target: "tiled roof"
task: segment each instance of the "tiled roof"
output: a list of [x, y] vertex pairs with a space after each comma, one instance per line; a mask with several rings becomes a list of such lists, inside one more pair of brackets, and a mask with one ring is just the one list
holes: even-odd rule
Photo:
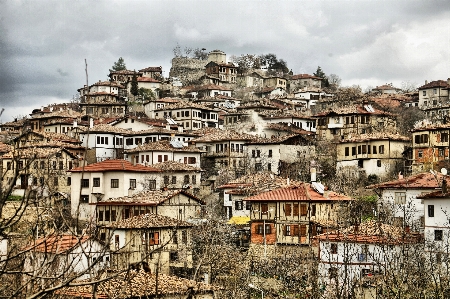
[[138, 76], [138, 73], [134, 71], [130, 70], [122, 70], [118, 71], [110, 71], [110, 74], [115, 74], [130, 75], [137, 74]]
[[[98, 124], [89, 129], [89, 133], [112, 133], [126, 135], [131, 133], [131, 131], [130, 130], [121, 128], [107, 124]], [[88, 133], [87, 131], [83, 133]]]
[[192, 224], [173, 218], [161, 215], [150, 213], [142, 215], [136, 216], [126, 219], [121, 220], [110, 224], [105, 227], [120, 229], [133, 228], [139, 229], [144, 228], [151, 228], [174, 227], [191, 227]]
[[251, 135], [243, 133], [241, 133], [231, 130], [217, 130], [214, 132], [210, 133], [198, 138], [191, 140], [191, 142], [205, 142], [226, 141], [234, 140], [245, 141], [250, 141], [255, 139], [255, 137]]
[[315, 134], [315, 132], [308, 131], [298, 128], [299, 127], [292, 125], [287, 124], [289, 123], [270, 123], [266, 125], [267, 130], [268, 129], [282, 131], [291, 133], [295, 134], [308, 135], [314, 136]]
[[100, 172], [115, 171], [138, 172], [161, 172], [157, 169], [152, 167], [145, 166], [138, 164], [134, 165], [130, 162], [126, 160], [106, 160], [104, 161], [87, 165], [83, 167], [78, 167], [69, 171], [74, 172]]
[[38, 252], [58, 254], [63, 253], [69, 251], [73, 248], [89, 239], [89, 236], [85, 235], [86, 236], [79, 237], [72, 235], [61, 235], [57, 236], [51, 236], [37, 239], [34, 243], [29, 245], [26, 249], [30, 249]]
[[310, 184], [303, 183], [299, 182], [295, 182], [290, 184], [288, 187], [280, 188], [270, 191], [260, 193], [256, 195], [245, 198], [245, 200], [254, 201], [296, 201], [303, 200], [326, 201], [338, 201], [351, 200], [351, 198], [344, 195], [341, 195], [334, 192], [327, 192], [326, 196], [319, 193], [312, 188]]
[[186, 164], [174, 161], [167, 161], [152, 165], [149, 166], [159, 169], [164, 172], [171, 171], [195, 171], [197, 172], [202, 171], [200, 168]]
[[10, 145], [0, 142], [0, 153], [6, 153], [8, 152], [12, 149]]
[[162, 72], [162, 67], [160, 66], [158, 67], [149, 67], [139, 70], [139, 72]]
[[127, 150], [126, 152], [129, 153], [137, 153], [147, 151], [166, 151], [187, 152], [202, 152], [198, 148], [191, 146], [184, 146], [181, 148], [176, 148], [172, 146], [168, 140], [160, 140], [160, 141], [142, 144], [132, 149]]
[[203, 110], [207, 110], [214, 111], [214, 109], [212, 109], [204, 105], [185, 101], [180, 101], [178, 102], [173, 104], [167, 105], [161, 108], [157, 109], [154, 110], [157, 111], [161, 111], [179, 109], [183, 109], [190, 108]]
[[442, 191], [444, 190], [438, 190], [433, 192], [432, 192], [425, 194], [423, 194], [416, 197], [419, 199], [433, 199], [437, 198], [448, 199], [450, 198], [450, 193], [449, 191], [445, 192]]
[[450, 88], [450, 86], [447, 81], [443, 80], [438, 80], [436, 81], [432, 81], [426, 84], [421, 86], [418, 88], [419, 90], [433, 88]]
[[322, 78], [315, 76], [307, 74], [296, 74], [298, 75], [293, 75], [291, 78], [291, 80], [305, 79], [309, 79], [322, 80]]
[[183, 194], [189, 197], [194, 199], [203, 205], [205, 204], [202, 200], [187, 192], [183, 190], [146, 190], [131, 196], [127, 196], [114, 198], [105, 199], [93, 204], [96, 205], [108, 205], [112, 204], [129, 205], [134, 205], [138, 204], [145, 205], [153, 205], [155, 206], [179, 194]]
[[431, 130], [448, 129], [450, 128], [450, 123], [443, 124], [439, 124], [422, 122], [418, 127], [413, 129], [412, 132], [421, 131]]
[[381, 244], [392, 244], [390, 245], [405, 243], [417, 243], [420, 239], [420, 235], [405, 232], [403, 228], [381, 223], [373, 220], [362, 222], [359, 226], [352, 226], [343, 230], [333, 231], [314, 237], [320, 240], [333, 242], [340, 241], [360, 243]]
[[116, 82], [112, 81], [100, 81], [98, 82], [97, 82], [91, 85], [92, 86], [108, 86], [122, 88], [122, 89], [125, 88], [124, 86]]
[[302, 135], [294, 134], [288, 134], [290, 135], [272, 136], [272, 138], [266, 138], [258, 137], [254, 140], [247, 143], [249, 144], [280, 144], [293, 137], [300, 136]]
[[356, 135], [354, 136], [340, 141], [341, 143], [354, 142], [360, 142], [372, 140], [392, 140], [409, 142], [412, 140], [408, 137], [397, 134], [393, 134], [384, 132], [379, 132], [377, 133], [372, 133]]
[[[96, 298], [101, 299], [117, 299], [140, 298], [156, 298], [156, 288], [158, 291], [158, 297], [171, 298], [179, 298], [178, 296], [184, 297], [192, 290], [194, 294], [208, 293], [212, 293], [218, 288], [211, 285], [182, 278], [175, 276], [171, 276], [163, 274], [154, 274], [148, 273], [143, 270], [129, 270], [119, 275], [95, 284], [96, 288], [95, 290]], [[93, 284], [88, 284], [89, 281], [81, 281], [79, 286], [71, 287], [64, 287], [56, 292], [59, 294], [76, 298], [92, 298], [93, 291]], [[85, 282], [86, 286], [81, 284]]]
[[157, 83], [161, 83], [160, 81], [150, 77], [138, 77], [137, 80], [139, 82], [146, 82]]
[[363, 106], [350, 106], [346, 107], [334, 107], [334, 108], [327, 111], [322, 112], [314, 116], [325, 116], [331, 114], [344, 115], [361, 114], [382, 115], [392, 115], [391, 113], [385, 112], [375, 108], [372, 106], [374, 112], [370, 112], [366, 110]]
[[53, 118], [51, 117], [58, 118], [76, 118], [81, 116], [81, 113], [71, 110], [61, 110], [63, 111], [58, 110], [56, 111], [52, 111], [52, 112], [39, 115], [37, 114], [33, 114], [31, 120], [35, 119], [48, 118]]
[[395, 86], [385, 84], [385, 85], [378, 86], [372, 89], [373, 90], [401, 90], [401, 89], [394, 87]]
[[7, 159], [18, 158], [16, 157], [25, 158], [47, 158], [51, 157], [55, 155], [63, 150], [63, 148], [59, 147], [53, 147], [49, 146], [45, 148], [38, 147], [32, 146], [33, 147], [16, 149], [15, 151], [11, 151], [3, 155], [2, 158]]
[[208, 85], [195, 86], [189, 91], [196, 91], [213, 90], [231, 91], [234, 90], [225, 86], [221, 86], [212, 84], [208, 84]]
[[[425, 188], [428, 189], [435, 188], [439, 188], [443, 178], [443, 175], [439, 173], [436, 173], [436, 176], [429, 172], [424, 172], [426, 173], [421, 173], [407, 177], [386, 182], [378, 184], [370, 185], [365, 188], [372, 189], [378, 188], [381, 189], [406, 189], [404, 188], [413, 189], [421, 189]], [[446, 178], [449, 184], [450, 186], [450, 178]]]

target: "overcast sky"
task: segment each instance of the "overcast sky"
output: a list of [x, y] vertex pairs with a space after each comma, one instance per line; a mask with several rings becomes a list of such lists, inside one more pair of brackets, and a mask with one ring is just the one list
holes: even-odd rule
[[108, 70], [119, 57], [123, 57], [128, 69], [140, 69], [151, 66], [162, 66], [165, 76], [169, 75], [173, 50], [177, 43], [182, 47], [205, 48], [209, 51], [219, 49], [226, 52], [228, 59], [231, 55], [272, 53], [285, 60], [294, 74], [315, 72], [319, 64], [327, 75], [333, 73], [341, 77], [343, 86], [357, 84], [363, 88], [391, 83], [398, 87], [407, 81], [421, 85], [426, 81], [450, 78], [450, 0], [425, 1], [281, 1], [208, 0], [204, 1], [81, 1], [28, 1], [0, 0], [0, 108], [6, 108], [1, 119], [4, 123], [16, 116], [29, 114], [34, 109], [52, 103], [69, 102], [86, 81], [84, 60], [88, 63], [89, 83], [107, 79]]

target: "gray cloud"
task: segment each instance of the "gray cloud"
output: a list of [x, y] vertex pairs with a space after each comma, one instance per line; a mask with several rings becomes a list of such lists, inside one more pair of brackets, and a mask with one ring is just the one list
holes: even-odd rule
[[377, 85], [389, 82], [399, 85], [404, 81], [420, 82], [447, 78], [449, 66], [449, 35], [450, 3], [446, 1], [261, 1], [196, 1], [89, 1], [3, 1], [0, 15], [0, 106], [6, 109], [2, 118], [16, 115], [14, 107], [32, 110], [48, 103], [70, 100], [79, 88], [86, 83], [84, 59], [88, 62], [89, 83], [107, 79], [108, 70], [119, 57], [123, 57], [129, 69], [139, 69], [150, 66], [162, 66], [166, 77], [169, 73], [172, 50], [178, 42], [182, 47], [203, 47], [208, 50], [221, 49], [230, 55], [273, 53], [285, 60], [294, 73], [313, 73], [319, 64], [325, 72], [338, 74], [345, 84]]

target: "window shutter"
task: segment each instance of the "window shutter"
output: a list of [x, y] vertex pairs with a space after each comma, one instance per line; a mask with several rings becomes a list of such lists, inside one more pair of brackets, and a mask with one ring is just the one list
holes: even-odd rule
[[297, 225], [293, 225], [292, 232], [293, 230], [293, 235], [295, 236], [299, 236], [299, 226]]
[[299, 204], [294, 204], [293, 207], [293, 216], [299, 216]]
[[159, 244], [159, 232], [155, 232], [154, 235], [154, 244], [157, 245]]
[[300, 226], [300, 235], [301, 237], [305, 237], [306, 235], [306, 230], [307, 232], [306, 227], [306, 226], [307, 225], [303, 224], [301, 225]]
[[301, 216], [307, 216], [307, 205], [305, 204], [301, 204], [300, 206], [300, 210]]
[[285, 215], [287, 216], [291, 216], [291, 204], [289, 203], [290, 204], [285, 204]]

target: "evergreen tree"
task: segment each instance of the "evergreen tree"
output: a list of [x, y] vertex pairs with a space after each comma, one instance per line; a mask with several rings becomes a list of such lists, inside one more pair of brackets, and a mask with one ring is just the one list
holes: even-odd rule
[[121, 56], [116, 63], [115, 61], [113, 66], [111, 70], [109, 71], [119, 71], [126, 70], [126, 65], [123, 58]]
[[138, 87], [137, 76], [135, 71], [134, 73], [131, 81], [131, 85], [130, 92], [133, 96], [137, 96], [139, 92]]
[[329, 82], [327, 77], [325, 73], [323, 71], [319, 65], [315, 73], [312, 74], [317, 77], [322, 78], [322, 87], [327, 87], [329, 86]]

